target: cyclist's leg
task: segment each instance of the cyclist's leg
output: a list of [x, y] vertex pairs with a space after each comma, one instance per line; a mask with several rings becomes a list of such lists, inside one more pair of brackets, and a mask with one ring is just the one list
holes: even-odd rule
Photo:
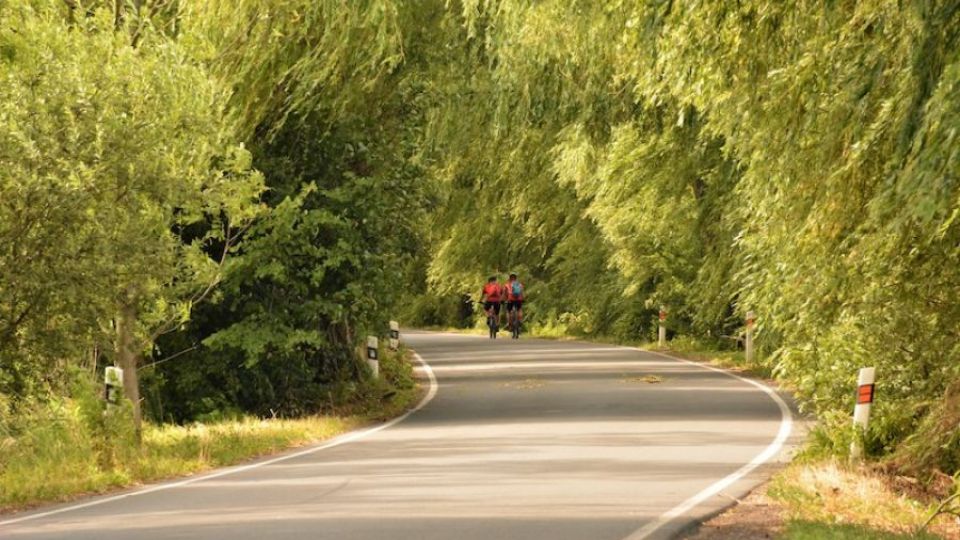
[[496, 338], [496, 334], [498, 329], [497, 323], [495, 317], [495, 311], [494, 307], [496, 304], [487, 300], [484, 304], [484, 309], [487, 316], [486, 320], [486, 324], [489, 330], [489, 338]]
[[521, 331], [523, 320], [523, 311], [522, 309], [523, 301], [517, 301], [517, 318], [518, 316], [516, 331], [516, 336], [519, 338]]

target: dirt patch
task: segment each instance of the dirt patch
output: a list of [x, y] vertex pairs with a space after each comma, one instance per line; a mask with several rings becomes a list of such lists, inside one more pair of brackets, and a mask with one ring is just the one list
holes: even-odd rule
[[[767, 491], [771, 484], [768, 482], [758, 487], [735, 505], [681, 537], [690, 540], [758, 540], [768, 538], [781, 538], [791, 514], [783, 503], [767, 495]], [[952, 515], [941, 515], [926, 530], [946, 540], [960, 540], [960, 519]], [[820, 505], [826, 504], [826, 499], [842, 496], [848, 498], [854, 495], [846, 486], [840, 487], [820, 486], [821, 495], [818, 499]], [[882, 527], [877, 530], [909, 534], [911, 527], [899, 530], [891, 527]], [[892, 479], [869, 476], [879, 485], [881, 481], [890, 484]], [[854, 517], [848, 511], [836, 510], [848, 518]], [[911, 485], [915, 484], [901, 478], [897, 483]], [[823, 516], [807, 516], [808, 519], [822, 520]], [[908, 491], [912, 491], [909, 487], [900, 491]], [[858, 520], [849, 519], [850, 523]], [[872, 509], [876, 506], [868, 504]], [[927, 497], [931, 494], [926, 492]]]
[[752, 540], [776, 538], [781, 534], [785, 526], [785, 511], [778, 503], [767, 496], [767, 484], [763, 484], [753, 491], [731, 508], [704, 523], [696, 530], [683, 537], [694, 540]]
[[913, 477], [889, 473], [889, 469], [877, 468], [876, 470], [886, 485], [894, 492], [919, 501], [930, 504], [945, 498], [952, 494], [954, 487], [953, 478], [935, 469], [930, 475], [930, 480], [923, 482]]

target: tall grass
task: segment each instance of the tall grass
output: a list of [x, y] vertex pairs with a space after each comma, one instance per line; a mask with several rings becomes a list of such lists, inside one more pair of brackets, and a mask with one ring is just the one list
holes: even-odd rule
[[921, 501], [897, 491], [883, 475], [873, 472], [867, 467], [854, 467], [834, 461], [823, 460], [807, 461], [792, 464], [775, 475], [767, 489], [767, 494], [784, 508], [790, 521], [785, 538], [921, 538], [960, 538], [960, 529], [950, 516], [939, 516], [925, 532], [919, 531], [927, 521], [935, 504], [928, 501]]
[[187, 425], [161, 425], [145, 424], [140, 445], [136, 442], [130, 406], [107, 407], [100, 398], [97, 390], [85, 376], [78, 376], [69, 396], [33, 405], [14, 417], [0, 418], [0, 510], [16, 509], [44, 502], [68, 500], [82, 494], [97, 493], [154, 480], [195, 473], [294, 447], [321, 441], [387, 417], [395, 416], [407, 408], [416, 395], [411, 366], [397, 355], [381, 354], [381, 382], [357, 385], [356, 398], [339, 412], [294, 419], [262, 419], [253, 417]]
[[879, 530], [864, 525], [837, 523], [828, 523], [799, 520], [789, 522], [782, 536], [782, 540], [821, 540], [825, 539], [838, 540], [938, 540], [942, 537], [927, 533], [898, 533]]

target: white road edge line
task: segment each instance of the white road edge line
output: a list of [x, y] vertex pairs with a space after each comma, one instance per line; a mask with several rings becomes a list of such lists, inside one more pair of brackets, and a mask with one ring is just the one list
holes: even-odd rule
[[60, 508], [45, 512], [30, 514], [17, 518], [0, 521], [0, 527], [37, 519], [100, 505], [123, 499], [175, 488], [199, 482], [242, 472], [315, 453], [327, 449], [343, 445], [360, 439], [398, 424], [426, 406], [436, 396], [438, 389], [438, 383], [435, 375], [427, 362], [415, 351], [411, 351], [426, 373], [430, 384], [427, 394], [420, 401], [416, 406], [401, 416], [378, 426], [340, 436], [320, 445], [306, 450], [256, 463], [230, 468], [213, 473], [184, 480], [154, 486], [123, 494]]
[[768, 395], [779, 407], [781, 414], [781, 423], [777, 435], [772, 443], [762, 452], [755, 457], [750, 462], [731, 474], [718, 481], [661, 515], [657, 520], [647, 524], [623, 540], [643, 540], [649, 538], [660, 529], [676, 518], [688, 512], [706, 500], [718, 494], [778, 454], [792, 431], [793, 421], [793, 416], [790, 409], [780, 396], [771, 388], [758, 382], [737, 375], [726, 370], [657, 352], [631, 347], [624, 348], [643, 352], [667, 358], [724, 374], [754, 386]]

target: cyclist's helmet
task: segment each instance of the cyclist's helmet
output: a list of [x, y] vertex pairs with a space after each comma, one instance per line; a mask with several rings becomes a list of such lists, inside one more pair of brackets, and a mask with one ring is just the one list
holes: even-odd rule
[[509, 278], [512, 279], [516, 279], [518, 277], [516, 273], [511, 272], [509, 275]]

